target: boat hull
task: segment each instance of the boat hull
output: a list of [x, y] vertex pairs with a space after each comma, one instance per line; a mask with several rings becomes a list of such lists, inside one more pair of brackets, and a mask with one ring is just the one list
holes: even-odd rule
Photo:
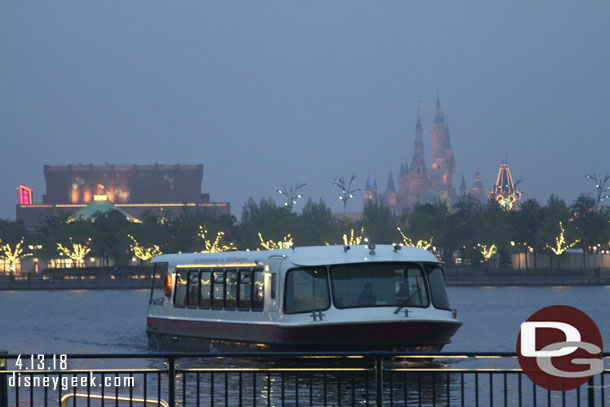
[[323, 350], [327, 351], [364, 350], [439, 350], [450, 341], [451, 337], [462, 324], [457, 321], [434, 321], [418, 320], [345, 323], [324, 323], [290, 326], [265, 323], [234, 323], [214, 321], [171, 319], [167, 318], [147, 317], [147, 331], [152, 346], [161, 349], [176, 349], [198, 351], [222, 350], [227, 347], [232, 348], [297, 351], [298, 350]]

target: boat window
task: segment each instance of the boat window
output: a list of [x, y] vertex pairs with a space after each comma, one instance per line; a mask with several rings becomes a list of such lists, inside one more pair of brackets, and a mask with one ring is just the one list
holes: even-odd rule
[[240, 280], [239, 289], [239, 304], [238, 306], [240, 310], [250, 310], [252, 290], [251, 285], [251, 271], [249, 270], [245, 271], [241, 270], [239, 274], [239, 282]]
[[161, 262], [159, 263], [152, 263], [153, 267], [153, 285], [151, 289], [150, 302], [152, 303], [153, 299], [161, 298], [165, 296], [164, 287], [164, 278], [168, 271], [168, 262]]
[[201, 271], [200, 284], [200, 308], [209, 308], [211, 304], [211, 271]]
[[226, 271], [225, 294], [225, 304], [224, 309], [235, 309], [237, 300], [238, 276], [238, 271]]
[[285, 303], [284, 305], [286, 313], [297, 313], [328, 309], [330, 305], [329, 293], [327, 277], [327, 271], [325, 267], [314, 267], [316, 268], [299, 269], [289, 270], [286, 276], [285, 291]]
[[252, 311], [262, 311], [264, 306], [264, 272], [261, 270], [255, 270], [253, 273], [253, 284], [252, 307]]
[[189, 308], [195, 308], [198, 306], [199, 282], [199, 271], [190, 271], [188, 274], [188, 298], [187, 302]]
[[445, 279], [443, 270], [439, 267], [435, 265], [426, 265], [425, 267], [428, 277], [433, 305], [437, 308], [442, 309], [451, 309], [448, 298], [447, 294], [446, 289]]
[[222, 309], [224, 305], [224, 271], [213, 271], [213, 286], [212, 291], [213, 289], [212, 307], [215, 309]]
[[402, 306], [427, 307], [429, 302], [422, 271], [417, 265], [411, 264], [377, 263], [366, 263], [364, 264], [348, 264], [332, 266], [330, 270], [333, 289], [333, 300], [336, 308], [390, 306]]
[[187, 283], [187, 271], [183, 270], [180, 270], [175, 273], [176, 279], [175, 285], [174, 306], [177, 307], [186, 307]]
[[276, 273], [272, 273], [271, 276], [271, 293], [270, 295], [271, 299], [275, 299], [276, 297], [277, 276], [277, 274]]

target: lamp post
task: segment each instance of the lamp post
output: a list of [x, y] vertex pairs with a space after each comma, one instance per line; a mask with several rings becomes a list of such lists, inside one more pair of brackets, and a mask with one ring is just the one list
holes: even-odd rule
[[303, 195], [297, 192], [301, 188], [307, 185], [306, 183], [297, 183], [289, 188], [284, 187], [277, 190], [278, 193], [286, 198], [286, 203], [285, 201], [284, 206], [291, 210], [293, 206], [297, 204], [297, 199], [303, 198]]
[[590, 179], [594, 182], [596, 191], [596, 207], [605, 199], [610, 198], [610, 186], [606, 187], [606, 183], [610, 180], [610, 175], [606, 175], [604, 179], [599, 178], [594, 174], [592, 175], [586, 175], [586, 178]]
[[343, 201], [344, 213], [346, 212], [346, 207], [348, 200], [354, 197], [353, 193], [361, 190], [358, 188], [352, 189], [352, 184], [356, 176], [352, 175], [348, 183], [346, 183], [343, 177], [337, 178], [334, 180], [333, 185], [337, 186], [341, 190], [341, 194], [339, 195], [339, 199]]

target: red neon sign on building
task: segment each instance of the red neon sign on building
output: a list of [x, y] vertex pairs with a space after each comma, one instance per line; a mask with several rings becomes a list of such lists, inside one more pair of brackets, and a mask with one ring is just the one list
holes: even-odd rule
[[18, 203], [24, 205], [29, 205], [33, 204], [33, 191], [32, 189], [22, 185], [20, 185], [18, 189]]

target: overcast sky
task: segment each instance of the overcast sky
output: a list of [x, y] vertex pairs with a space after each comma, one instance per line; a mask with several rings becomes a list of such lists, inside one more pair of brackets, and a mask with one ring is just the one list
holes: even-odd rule
[[[275, 196], [277, 187], [306, 181], [305, 197], [322, 198], [337, 211], [342, 210], [333, 178], [355, 174], [357, 186], [363, 188], [368, 173], [384, 191], [391, 166], [396, 176], [402, 160], [412, 161], [417, 99], [420, 97], [427, 163], [430, 167], [431, 145], [430, 130], [438, 88], [443, 109], [447, 111], [456, 164], [455, 186], [463, 174], [469, 187], [477, 170], [489, 190], [507, 151], [513, 178], [520, 179], [524, 197], [544, 202], [552, 192], [571, 202], [580, 194], [593, 191], [584, 174], [606, 175], [610, 170], [610, 2], [525, 1], [519, 2], [351, 1], [97, 1], [4, 1], [0, 5], [0, 218], [15, 219], [16, 189], [20, 183], [34, 188], [35, 201], [40, 203], [44, 189], [43, 164], [204, 164], [203, 192], [209, 192], [213, 201], [230, 202], [236, 216], [247, 197]], [[348, 211], [361, 210], [361, 197], [348, 204]]]

